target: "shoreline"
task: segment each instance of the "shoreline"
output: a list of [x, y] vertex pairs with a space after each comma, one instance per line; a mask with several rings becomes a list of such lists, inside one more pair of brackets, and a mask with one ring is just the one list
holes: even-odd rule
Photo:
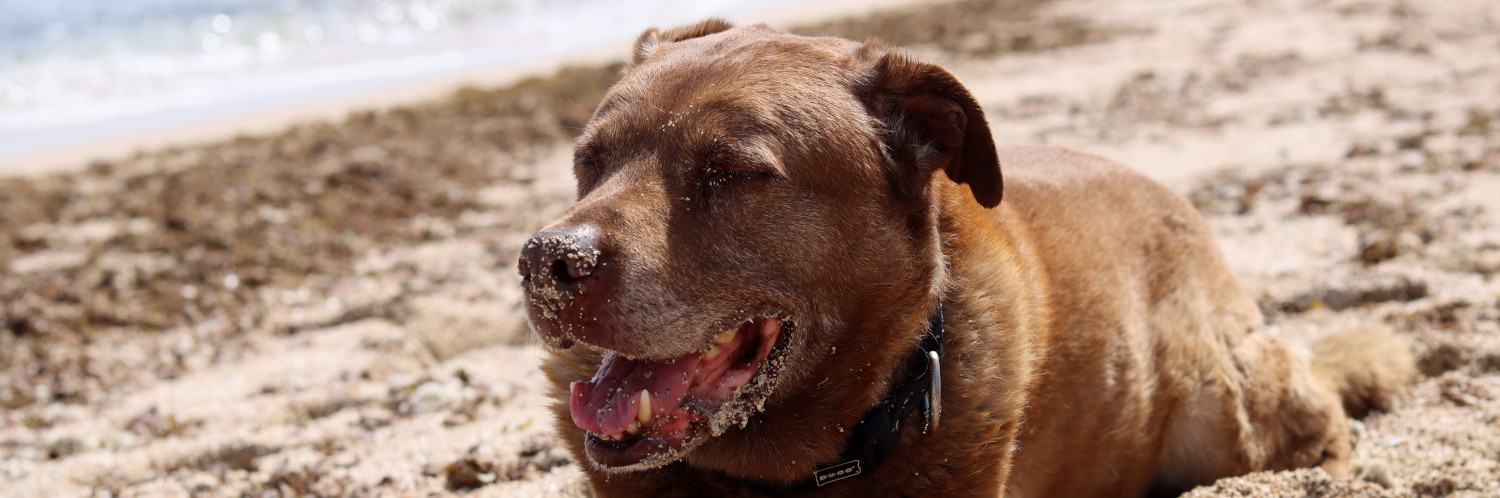
[[[202, 147], [240, 136], [271, 134], [302, 123], [337, 122], [354, 112], [386, 110], [441, 100], [462, 88], [501, 88], [532, 77], [549, 75], [571, 66], [599, 66], [625, 58], [633, 39], [574, 50], [561, 57], [540, 56], [517, 63], [485, 67], [474, 67], [437, 74], [420, 74], [354, 82], [338, 86], [309, 88], [277, 98], [274, 104], [250, 109], [245, 103], [222, 103], [202, 108], [164, 111], [85, 124], [17, 133], [0, 140], [0, 177], [30, 178], [81, 171], [93, 162], [126, 158], [136, 154], [162, 149]], [[875, 11], [927, 2], [931, 0], [820, 0], [807, 5], [779, 6], [731, 17], [734, 24], [766, 23], [781, 28], [801, 24], [862, 16]]]

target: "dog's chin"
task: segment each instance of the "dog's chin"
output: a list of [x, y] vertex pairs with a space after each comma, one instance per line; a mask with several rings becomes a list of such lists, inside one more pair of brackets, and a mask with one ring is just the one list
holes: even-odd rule
[[793, 324], [783, 318], [766, 316], [746, 320], [736, 327], [723, 331], [697, 352], [671, 358], [649, 359], [628, 358], [614, 351], [607, 354], [592, 380], [571, 384], [569, 408], [573, 422], [585, 431], [585, 453], [596, 467], [611, 472], [639, 470], [663, 466], [681, 459], [687, 452], [736, 425], [743, 427], [764, 405], [781, 370]]

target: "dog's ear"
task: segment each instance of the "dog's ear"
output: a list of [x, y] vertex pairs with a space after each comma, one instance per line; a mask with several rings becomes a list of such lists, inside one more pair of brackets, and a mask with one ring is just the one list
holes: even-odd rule
[[[981, 107], [970, 93], [954, 75], [937, 65], [918, 61], [899, 53], [870, 55], [873, 62], [864, 87], [860, 92], [867, 107], [883, 123], [885, 144], [896, 165], [917, 164], [917, 171], [895, 172], [899, 183], [926, 182], [935, 168], [941, 168], [952, 181], [968, 185], [974, 198], [987, 209], [1000, 204], [1003, 192], [1001, 170], [992, 136]], [[911, 183], [897, 188], [922, 188]], [[879, 50], [869, 46], [864, 50]]]
[[730, 22], [720, 18], [711, 18], [694, 25], [678, 27], [664, 32], [658, 28], [653, 27], [648, 29], [638, 37], [633, 48], [631, 61], [629, 66], [633, 67], [640, 64], [664, 44], [700, 37], [724, 31], [734, 27]]

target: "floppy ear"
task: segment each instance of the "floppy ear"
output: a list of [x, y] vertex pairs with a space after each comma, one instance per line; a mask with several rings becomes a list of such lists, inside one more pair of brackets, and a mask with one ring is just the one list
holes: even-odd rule
[[[945, 69], [933, 64], [917, 61], [903, 54], [885, 53], [874, 61], [864, 92], [864, 102], [885, 127], [885, 145], [896, 167], [905, 171], [894, 172], [899, 189], [922, 189], [938, 167], [952, 180], [968, 186], [975, 199], [984, 207], [991, 208], [999, 204], [1003, 193], [1001, 170], [992, 136], [981, 107], [958, 79]], [[915, 169], [903, 167], [915, 164]]]
[[634, 67], [645, 60], [664, 44], [695, 38], [724, 31], [734, 26], [721, 18], [711, 18], [694, 25], [678, 27], [664, 32], [654, 27], [648, 29], [640, 35], [635, 43], [629, 67]]

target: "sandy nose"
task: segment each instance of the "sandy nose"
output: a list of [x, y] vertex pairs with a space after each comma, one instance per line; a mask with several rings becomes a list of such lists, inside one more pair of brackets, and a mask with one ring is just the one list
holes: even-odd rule
[[518, 265], [518, 271], [529, 289], [540, 287], [571, 291], [581, 291], [578, 287], [583, 279], [593, 274], [600, 263], [602, 254], [598, 242], [598, 231], [589, 225], [547, 228], [534, 235], [523, 247]]

